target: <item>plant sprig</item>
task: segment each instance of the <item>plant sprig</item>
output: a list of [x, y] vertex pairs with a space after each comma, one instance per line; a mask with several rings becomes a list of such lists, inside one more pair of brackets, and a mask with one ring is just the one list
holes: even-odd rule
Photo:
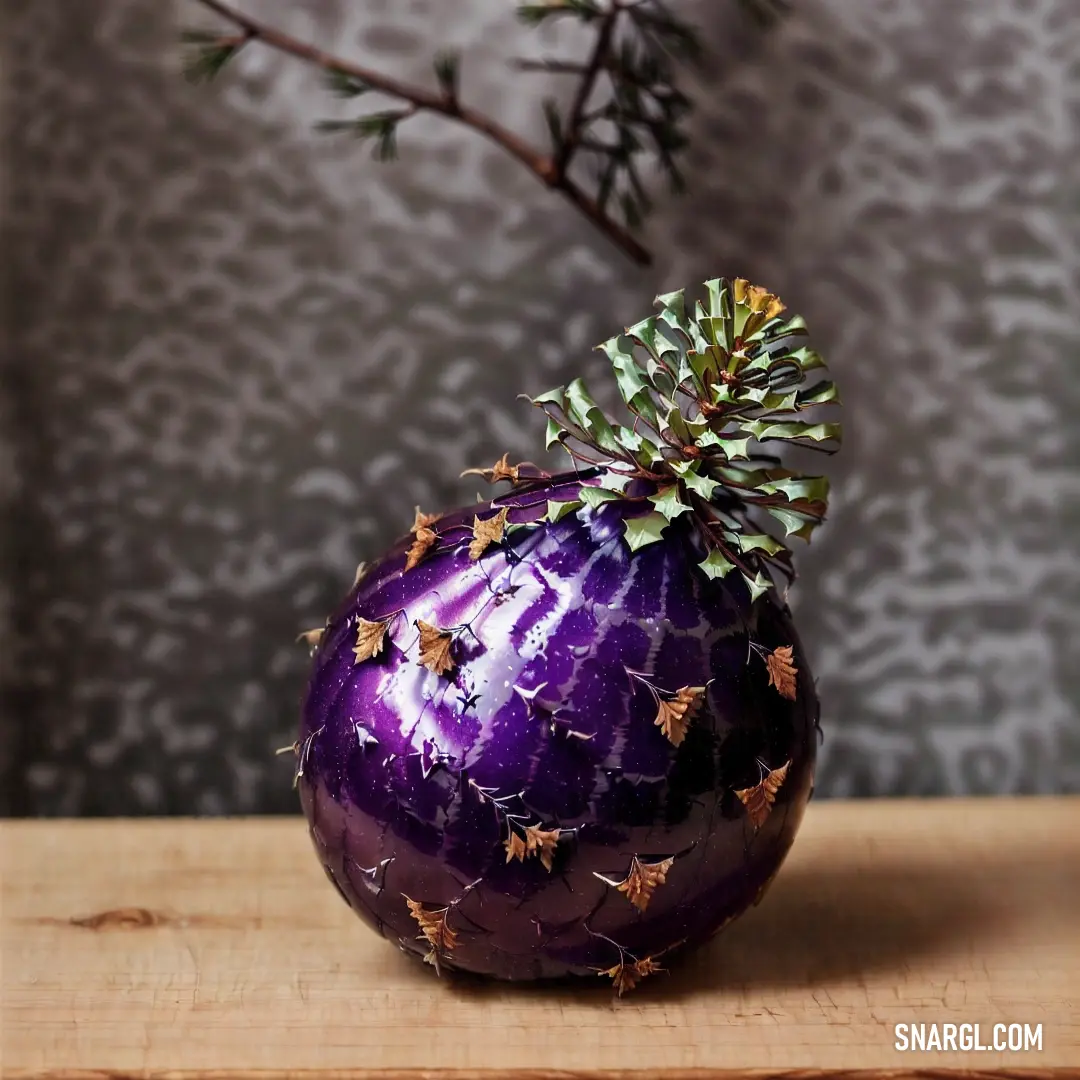
[[[625, 518], [625, 536], [632, 551], [660, 539], [669, 522], [689, 513], [706, 550], [699, 567], [713, 579], [738, 569], [755, 599], [774, 584], [773, 571], [795, 578], [790, 549], [761, 526], [761, 515], [768, 515], [783, 528], [784, 536], [807, 540], [826, 515], [829, 487], [827, 477], [806, 475], [783, 467], [779, 459], [761, 451], [764, 443], [779, 442], [832, 453], [840, 447], [840, 423], [806, 418], [808, 412], [841, 403], [835, 383], [826, 377], [823, 358], [806, 344], [807, 331], [802, 317], [783, 318], [784, 306], [775, 295], [742, 279], [705, 281], [706, 299], [688, 311], [683, 289], [655, 298], [660, 311], [597, 346], [609, 357], [623, 402], [632, 418], [629, 426], [610, 419], [592, 399], [581, 379], [528, 400], [548, 415], [547, 446], [562, 445], [576, 461], [607, 469], [600, 487], [582, 487], [577, 506], [635, 497], [625, 491], [632, 480], [648, 480], [654, 492], [646, 497], [654, 506], [644, 515]], [[574, 507], [559, 503], [559, 517]]]
[[[373, 143], [375, 158], [385, 161], [396, 156], [398, 128], [421, 110], [443, 115], [484, 135], [528, 168], [541, 182], [564, 197], [638, 265], [649, 265], [651, 254], [633, 234], [653, 205], [641, 166], [652, 158], [667, 176], [673, 193], [683, 190], [686, 182], [677, 160], [687, 141], [683, 126], [691, 102], [676, 86], [679, 64], [698, 62], [703, 53], [695, 30], [671, 12], [665, 0], [549, 0], [515, 5], [518, 18], [534, 27], [560, 17], [570, 17], [595, 36], [587, 59], [580, 63], [558, 58], [517, 60], [518, 68], [571, 74], [579, 80], [568, 108], [560, 109], [551, 99], [542, 102], [552, 147], [542, 151], [460, 99], [460, 56], [444, 50], [433, 59], [436, 90], [414, 85], [318, 49], [253, 18], [221, 0], [197, 0], [236, 29], [228, 36], [193, 30], [183, 36], [191, 50], [184, 72], [194, 83], [212, 80], [250, 43], [258, 42], [324, 69], [328, 91], [344, 100], [375, 92], [401, 103], [400, 107], [378, 110], [351, 119], [322, 121], [317, 127], [324, 132], [350, 134]], [[752, 9], [774, 10], [783, 0], [741, 0]], [[591, 166], [587, 181], [575, 167], [580, 158]]]
[[573, 102], [565, 116], [548, 103], [548, 124], [557, 166], [566, 171], [579, 153], [589, 160], [599, 208], [610, 215], [614, 206], [628, 229], [638, 228], [653, 205], [640, 171], [642, 161], [654, 157], [675, 194], [685, 189], [685, 179], [676, 159], [688, 141], [681, 127], [691, 107], [689, 98], [676, 87], [678, 62], [699, 63], [703, 52], [696, 30], [670, 12], [661, 0], [644, 0], [638, 3], [613, 3], [604, 10], [594, 3], [579, 1], [522, 6], [518, 13], [529, 22], [539, 23], [562, 14], [576, 14], [580, 20], [598, 24], [594, 48], [587, 61], [577, 62], [555, 57], [516, 60], [519, 69], [571, 75], [579, 79]]

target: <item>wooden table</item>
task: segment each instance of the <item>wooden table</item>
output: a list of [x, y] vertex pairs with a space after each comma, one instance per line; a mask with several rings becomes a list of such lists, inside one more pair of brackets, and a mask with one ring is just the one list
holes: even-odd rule
[[[39, 821], [3, 823], [3, 1075], [7, 1076], [200, 1077], [311, 1074], [404, 1079], [441, 1075], [531, 1078], [638, 1075], [669, 1078], [846, 1069], [932, 1076], [942, 1069], [983, 1070], [999, 1076], [1080, 1066], [1080, 799], [1030, 799], [813, 803], [788, 861], [766, 899], [695, 957], [617, 1002], [604, 984], [552, 990], [436, 978], [364, 927], [341, 902], [315, 861], [302, 819]], [[896, 1023], [978, 1023], [985, 1043], [996, 1023], [1042, 1025], [1042, 1050], [1025, 1052], [900, 1052], [894, 1048]]]

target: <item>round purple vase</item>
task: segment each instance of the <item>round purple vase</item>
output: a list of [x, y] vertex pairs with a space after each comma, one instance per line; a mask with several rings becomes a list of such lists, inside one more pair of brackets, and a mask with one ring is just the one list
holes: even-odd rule
[[305, 635], [316, 648], [296, 751], [296, 778], [318, 856], [344, 900], [385, 937], [434, 966], [512, 980], [603, 975], [620, 995], [660, 969], [675, 953], [697, 946], [760, 898], [791, 845], [813, 786], [818, 710], [815, 687], [778, 582], [795, 576], [787, 536], [806, 540], [825, 516], [829, 481], [788, 469], [762, 445], [778, 442], [831, 452], [839, 445], [840, 425], [818, 420], [817, 411], [840, 401], [800, 317], [786, 318], [779, 298], [743, 279], [716, 278], [690, 310], [682, 290], [656, 297], [659, 312], [602, 343], [626, 409], [626, 424], [603, 413], [579, 379], [530, 400], [548, 415], [547, 446], [560, 445], [576, 460], [574, 471], [553, 476], [529, 463], [473, 471], [510, 492], [442, 516], [418, 515], [411, 533], [364, 573], [324, 629]]
[[[639, 512], [633, 502], [580, 508], [552, 522], [544, 518], [550, 503], [571, 502], [583, 485], [572, 477], [445, 515], [432, 524], [438, 535], [415, 567], [405, 569], [414, 532], [365, 573], [322, 633], [303, 710], [297, 765], [299, 790], [319, 859], [343, 898], [370, 925], [406, 952], [436, 965], [507, 979], [609, 974], [621, 993], [678, 951], [706, 940], [758, 899], [788, 851], [812, 790], [818, 699], [788, 611], [771, 591], [755, 599], [738, 576], [713, 581], [697, 566], [702, 554], [685, 519], [676, 518], [660, 540], [631, 553], [623, 539], [623, 517]], [[505, 508], [505, 534], [475, 558], [473, 523]], [[778, 648], [794, 686], [773, 676]], [[379, 653], [370, 652], [372, 625], [381, 637]]]

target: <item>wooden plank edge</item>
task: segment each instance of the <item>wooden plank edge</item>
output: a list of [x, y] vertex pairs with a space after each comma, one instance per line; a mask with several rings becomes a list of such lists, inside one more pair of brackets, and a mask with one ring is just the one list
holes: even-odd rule
[[1012, 1068], [975, 1068], [931, 1066], [910, 1068], [770, 1069], [579, 1069], [564, 1070], [530, 1069], [311, 1069], [271, 1070], [234, 1068], [186, 1070], [137, 1070], [87, 1069], [3, 1070], [3, 1080], [253, 1080], [256, 1076], [262, 1080], [1080, 1080], [1080, 1067]]

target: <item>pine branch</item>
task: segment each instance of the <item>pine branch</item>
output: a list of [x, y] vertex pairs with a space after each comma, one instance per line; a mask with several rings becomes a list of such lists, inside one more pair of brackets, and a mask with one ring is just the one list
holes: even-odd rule
[[[689, 99], [675, 87], [676, 61], [697, 62], [703, 53], [694, 30], [672, 13], [664, 0], [607, 0], [603, 9], [592, 0], [550, 0], [545, 4], [526, 5], [528, 21], [535, 22], [560, 14], [578, 14], [579, 20], [598, 30], [593, 47], [585, 61], [548, 56], [538, 59], [518, 58], [514, 62], [518, 69], [574, 76], [579, 82], [566, 116], [547, 106], [559, 177], [568, 179], [572, 164], [581, 152], [593, 159], [592, 173], [598, 205], [606, 214], [610, 205], [617, 206], [627, 229], [637, 229], [652, 205], [639, 171], [640, 160], [651, 153], [667, 177], [674, 194], [686, 188], [676, 157], [688, 141], [679, 126], [691, 108]], [[585, 14], [577, 10], [581, 3], [588, 4]]]
[[316, 124], [316, 130], [329, 133], [342, 132], [350, 133], [360, 140], [371, 139], [375, 140], [373, 155], [376, 160], [383, 162], [393, 160], [397, 155], [396, 138], [398, 125], [404, 120], [415, 114], [416, 110], [412, 105], [402, 109], [380, 111], [351, 120], [336, 120], [322, 121]]
[[[255, 41], [323, 69], [338, 94], [349, 97], [373, 90], [406, 103], [408, 116], [420, 111], [436, 113], [479, 132], [517, 160], [549, 188], [559, 192], [631, 259], [642, 266], [651, 263], [651, 254], [631, 234], [629, 230], [607, 214], [600, 202], [567, 175], [567, 167], [574, 154], [590, 86], [578, 94], [583, 104], [572, 112], [573, 124], [563, 126], [563, 142], [554, 155], [541, 152], [485, 114], [462, 104], [457, 97], [457, 62], [443, 57], [435, 64], [440, 90], [434, 92], [321, 50], [241, 12], [222, 0], [197, 0], [240, 31], [239, 39], [206, 37], [201, 65], [198, 56], [189, 69], [189, 77], [212, 78], [241, 46]], [[537, 22], [551, 14], [572, 14], [588, 22], [598, 18], [612, 19], [612, 14], [623, 11], [622, 0], [616, 0], [606, 16], [592, 0], [560, 0], [556, 3], [530, 5]], [[392, 156], [395, 147], [394, 134], [403, 114], [383, 114], [379, 120], [361, 119], [348, 128], [358, 135], [377, 138], [377, 156]], [[605, 55], [596, 49], [598, 71]], [[333, 122], [323, 130], [345, 130]], [[522, 18], [530, 17], [519, 7]]]
[[[584, 61], [553, 57], [511, 60], [518, 69], [572, 76], [578, 81], [566, 112], [549, 98], [541, 103], [552, 146], [549, 152], [538, 149], [485, 114], [460, 102], [459, 56], [444, 51], [434, 58], [434, 71], [439, 90], [432, 91], [322, 51], [236, 10], [226, 0], [197, 0], [240, 32], [230, 37], [199, 33], [188, 41], [198, 47], [185, 73], [194, 81], [210, 80], [252, 40], [322, 68], [331, 93], [346, 100], [374, 91], [396, 100], [402, 106], [349, 120], [323, 122], [318, 129], [374, 140], [375, 156], [382, 161], [396, 156], [396, 133], [402, 121], [420, 111], [436, 113], [479, 132], [517, 160], [548, 188], [558, 192], [638, 265], [649, 265], [652, 256], [633, 236], [652, 204], [639, 170], [644, 158], [652, 156], [675, 194], [686, 188], [677, 158], [688, 142], [681, 125], [692, 105], [675, 84], [678, 64], [700, 62], [702, 49], [695, 30], [673, 12], [667, 0], [543, 0], [515, 5], [520, 20], [534, 27], [560, 17], [571, 17], [596, 35]], [[767, 23], [785, 11], [789, 0], [739, 0], [759, 22]], [[570, 173], [580, 154], [592, 159], [592, 192]]]
[[585, 110], [594, 89], [597, 78], [606, 62], [616, 26], [623, 9], [619, 0], [612, 0], [610, 9], [602, 17], [600, 28], [592, 53], [584, 68], [565, 128], [565, 137], [556, 159], [556, 171], [564, 177], [581, 138]]
[[181, 41], [192, 49], [185, 62], [183, 70], [185, 78], [194, 84], [198, 84], [211, 81], [250, 39], [248, 34], [223, 36], [197, 31], [186, 31], [181, 36]]

